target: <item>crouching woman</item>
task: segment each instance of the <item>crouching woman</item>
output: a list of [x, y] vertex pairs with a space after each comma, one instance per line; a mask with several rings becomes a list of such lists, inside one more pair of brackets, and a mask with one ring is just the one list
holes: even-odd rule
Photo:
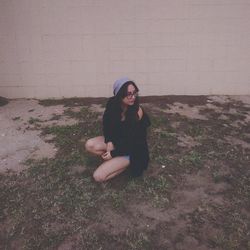
[[147, 169], [149, 160], [149, 154], [147, 140], [147, 129], [150, 125], [150, 119], [139, 104], [139, 99], [138, 94], [139, 90], [135, 83], [126, 77], [122, 77], [116, 81], [113, 86], [113, 95], [108, 101], [103, 116], [103, 136], [99, 136], [88, 140], [85, 145], [86, 150], [96, 155], [101, 156], [104, 161], [95, 171], [93, 175], [94, 179], [98, 182], [104, 182], [123, 172], [127, 168], [129, 168], [130, 174], [135, 177], [143, 175], [143, 171]]

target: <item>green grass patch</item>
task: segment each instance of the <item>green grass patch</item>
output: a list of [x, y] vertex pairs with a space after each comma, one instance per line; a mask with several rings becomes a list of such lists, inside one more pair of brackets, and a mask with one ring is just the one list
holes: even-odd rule
[[127, 191], [131, 193], [135, 192], [138, 199], [142, 199], [150, 201], [151, 204], [156, 207], [162, 207], [167, 206], [170, 200], [170, 194], [171, 186], [170, 182], [167, 177], [161, 176], [157, 176], [159, 177], [146, 177], [142, 179], [137, 180], [131, 180], [128, 184], [126, 188]]
[[196, 168], [200, 169], [202, 166], [202, 155], [201, 155], [196, 151], [193, 150], [191, 151], [179, 158], [179, 162], [178, 160], [179, 166], [182, 166], [180, 167], [188, 169], [191, 168]]

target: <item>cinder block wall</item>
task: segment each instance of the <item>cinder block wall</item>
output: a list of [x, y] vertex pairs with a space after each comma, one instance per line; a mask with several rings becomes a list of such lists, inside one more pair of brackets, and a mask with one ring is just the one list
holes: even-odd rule
[[120, 76], [127, 76], [135, 80], [141, 90], [141, 95], [163, 95], [174, 94], [178, 95], [221, 94], [250, 94], [250, 0], [95, 0], [0, 0], [0, 95], [11, 98], [26, 97], [46, 98], [53, 97], [63, 97], [110, 96], [113, 82]]

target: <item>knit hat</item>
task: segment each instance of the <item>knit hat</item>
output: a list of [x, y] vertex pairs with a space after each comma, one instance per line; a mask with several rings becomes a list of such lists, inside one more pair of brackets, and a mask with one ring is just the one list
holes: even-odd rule
[[113, 86], [113, 91], [114, 95], [118, 95], [117, 94], [121, 88], [126, 82], [131, 81], [128, 77], [123, 77], [115, 81], [115, 82]]

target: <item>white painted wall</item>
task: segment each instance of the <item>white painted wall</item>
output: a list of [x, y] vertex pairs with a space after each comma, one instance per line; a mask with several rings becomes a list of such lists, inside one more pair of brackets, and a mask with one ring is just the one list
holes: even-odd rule
[[46, 98], [53, 97], [62, 97], [111, 96], [113, 83], [118, 77], [127, 76], [136, 81], [141, 91], [141, 95], [155, 95], [182, 94], [186, 95], [211, 94], [250, 94], [250, 0], [89, 0], [0, 0], [0, 95], [11, 98], [26, 97]]

